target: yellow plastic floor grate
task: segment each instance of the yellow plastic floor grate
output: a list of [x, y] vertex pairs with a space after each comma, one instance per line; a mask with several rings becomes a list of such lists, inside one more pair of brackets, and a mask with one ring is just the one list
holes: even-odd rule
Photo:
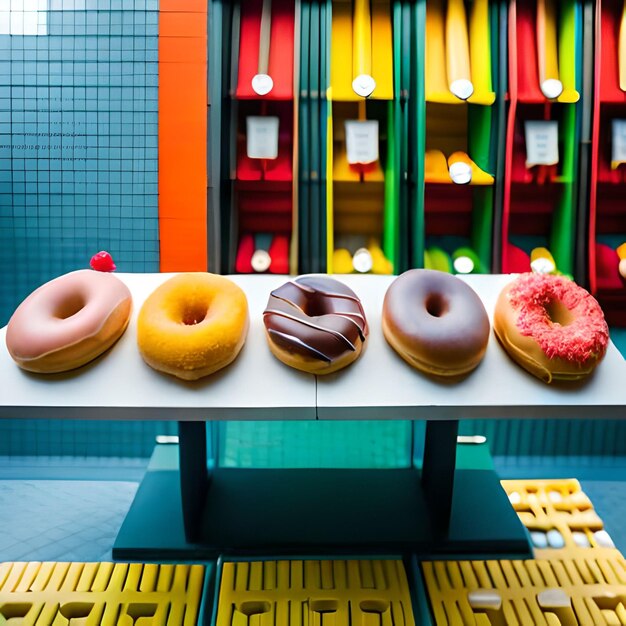
[[342, 626], [351, 624], [355, 626], [415, 626], [407, 579], [403, 564], [400, 560], [283, 560], [279, 561], [233, 562], [223, 563], [216, 626]]
[[590, 501], [576, 480], [502, 480], [502, 485], [522, 522], [530, 532], [536, 559], [523, 561], [447, 561], [422, 563], [422, 568], [436, 626], [626, 626], [626, 560], [612, 543]]
[[592, 559], [575, 561], [441, 561], [421, 564], [436, 626], [626, 626], [626, 562], [623, 558], [615, 561], [596, 561]]
[[14, 562], [0, 563], [0, 626], [196, 626], [203, 588], [204, 567], [199, 565], [98, 563], [60, 562]]
[[620, 557], [612, 560], [583, 559], [564, 561], [533, 560], [523, 561], [468, 561], [428, 562], [421, 564], [436, 626], [626, 626], [626, 561]]
[[562, 480], [504, 480], [502, 484], [514, 509], [530, 534], [536, 559], [574, 559], [587, 557], [609, 559], [621, 557], [621, 553], [616, 549], [601, 520], [596, 513], [590, 500], [582, 490], [578, 481], [574, 479]]

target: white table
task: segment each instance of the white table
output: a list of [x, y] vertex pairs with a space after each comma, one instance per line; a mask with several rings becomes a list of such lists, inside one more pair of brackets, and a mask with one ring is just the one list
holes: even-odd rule
[[[367, 548], [390, 552], [406, 546], [423, 552], [427, 545], [451, 552], [494, 550], [523, 555], [529, 549], [522, 528], [498, 486], [494, 472], [455, 473], [456, 438], [459, 418], [546, 418], [623, 417], [626, 404], [626, 365], [613, 343], [593, 376], [580, 384], [548, 386], [525, 372], [508, 358], [492, 334], [485, 359], [476, 371], [458, 383], [436, 382], [411, 368], [386, 344], [380, 327], [383, 296], [394, 277], [377, 276], [340, 276], [362, 300], [371, 329], [366, 348], [360, 359], [342, 372], [319, 378], [288, 368], [272, 356], [266, 344], [261, 316], [271, 290], [287, 280], [280, 276], [231, 276], [247, 293], [251, 320], [247, 341], [238, 359], [226, 369], [202, 381], [187, 383], [154, 371], [143, 362], [136, 347], [136, 315], [146, 296], [170, 274], [118, 274], [133, 292], [134, 314], [126, 334], [108, 353], [81, 369], [61, 375], [43, 376], [22, 372], [9, 357], [4, 340], [5, 329], [0, 330], [0, 375], [2, 379], [0, 417], [80, 418], [85, 419], [177, 419], [180, 423], [180, 467], [149, 471], [116, 543], [116, 557], [129, 558], [184, 554], [198, 557], [231, 550], [302, 550], [290, 542], [306, 535], [308, 551]], [[206, 420], [229, 419], [423, 419], [428, 420], [423, 471], [315, 470], [216, 470], [209, 474], [206, 465]], [[469, 276], [464, 279], [477, 291], [491, 315], [499, 291], [511, 277], [507, 276]], [[365, 524], [370, 530], [354, 533], [354, 527]], [[320, 500], [327, 504], [329, 515], [320, 509]], [[453, 491], [454, 480], [462, 486]]]
[[167, 420], [252, 419], [316, 419], [315, 376], [289, 369], [274, 358], [267, 348], [263, 330], [262, 315], [270, 291], [284, 282], [284, 277], [239, 275], [231, 278], [247, 293], [251, 325], [246, 342], [237, 360], [227, 368], [200, 381], [186, 382], [157, 372], [144, 363], [137, 348], [136, 337], [136, 318], [143, 302], [156, 287], [174, 274], [116, 274], [127, 285], [133, 294], [133, 313], [128, 328], [118, 343], [108, 352], [92, 363], [72, 372], [49, 376], [28, 373], [16, 367], [7, 351], [5, 341], [6, 328], [0, 331], [0, 374], [2, 382], [0, 417], [22, 417], [100, 419], [163, 419]]
[[[407, 365], [387, 344], [381, 331], [382, 299], [394, 276], [351, 275], [338, 277], [361, 297], [371, 330], [363, 355], [351, 366], [335, 374], [318, 378], [284, 366], [267, 349], [262, 318], [270, 290], [281, 285], [287, 277], [238, 275], [229, 277], [247, 293], [251, 321], [247, 340], [237, 360], [226, 369], [198, 382], [186, 382], [158, 373], [144, 363], [136, 347], [136, 316], [146, 296], [172, 274], [117, 274], [133, 292], [134, 310], [127, 332], [111, 350], [91, 364], [73, 372], [49, 376], [30, 374], [16, 367], [5, 347], [6, 328], [0, 329], [0, 375], [2, 383], [0, 418], [11, 417], [198, 420], [223, 419], [404, 419], [539, 418], [624, 417], [626, 404], [626, 362], [612, 343], [593, 377], [579, 384], [547, 385], [520, 369], [506, 355], [492, 333], [485, 358], [476, 371], [461, 382], [450, 384], [429, 379]], [[509, 276], [471, 275], [463, 278], [479, 293], [491, 317], [499, 290], [510, 280]]]
[[[606, 355], [590, 379], [574, 384], [563, 383], [548, 385], [523, 370], [508, 357], [492, 332], [485, 357], [477, 369], [462, 381], [451, 384], [426, 377], [407, 365], [384, 340], [381, 327], [383, 297], [393, 278], [385, 276], [351, 275], [340, 278], [362, 299], [371, 331], [367, 347], [360, 359], [345, 371], [318, 379], [317, 414], [319, 419], [379, 419], [384, 418], [411, 419], [542, 418], [620, 418], [626, 416], [626, 362], [611, 342]], [[480, 295], [491, 321], [498, 294], [511, 279], [508, 275], [469, 275], [462, 278]]]

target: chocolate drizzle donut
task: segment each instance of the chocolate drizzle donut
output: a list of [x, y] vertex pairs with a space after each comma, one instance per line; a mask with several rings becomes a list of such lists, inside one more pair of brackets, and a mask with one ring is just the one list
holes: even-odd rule
[[286, 364], [300, 370], [317, 374], [326, 374], [339, 370], [358, 358], [368, 332], [368, 328], [361, 302], [351, 289], [339, 281], [327, 277], [307, 276], [290, 281], [271, 292], [263, 317], [270, 349], [275, 356]]

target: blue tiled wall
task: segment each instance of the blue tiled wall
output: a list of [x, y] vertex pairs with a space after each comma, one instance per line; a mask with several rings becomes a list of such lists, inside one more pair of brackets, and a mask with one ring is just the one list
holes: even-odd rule
[[0, 420], [0, 456], [51, 456], [102, 457], [149, 457], [153, 451], [156, 435], [177, 435], [177, 424], [163, 421], [91, 421], [69, 420], [26, 419], [24, 420]]
[[158, 0], [48, 0], [47, 35], [25, 36], [0, 34], [0, 266], [4, 275], [0, 298], [0, 325], [4, 325], [17, 304], [39, 284], [70, 270], [86, 267], [92, 254], [102, 249], [110, 250], [120, 271], [158, 271]]
[[[158, 0], [48, 0], [44, 34], [32, 35], [0, 34], [0, 267], [3, 275], [0, 287], [0, 326], [5, 325], [18, 303], [38, 285], [62, 273], [87, 266], [91, 255], [103, 248], [111, 252], [120, 271], [147, 272], [159, 270], [158, 220]], [[176, 424], [23, 420], [0, 420], [0, 454], [149, 456], [156, 434], [176, 432]]]

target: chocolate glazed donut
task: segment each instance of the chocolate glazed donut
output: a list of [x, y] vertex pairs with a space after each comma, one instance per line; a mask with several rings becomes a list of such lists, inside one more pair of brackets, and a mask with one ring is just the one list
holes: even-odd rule
[[300, 370], [317, 374], [327, 374], [343, 368], [358, 358], [368, 332], [368, 328], [361, 302], [351, 289], [339, 281], [327, 277], [307, 276], [288, 282], [271, 292], [267, 307], [263, 314], [268, 342], [272, 353], [285, 364]]
[[417, 369], [436, 376], [460, 376], [473, 370], [483, 358], [489, 341], [490, 326], [487, 314], [480, 298], [467, 284], [454, 276], [434, 270], [415, 269], [407, 271], [396, 279], [386, 292], [383, 307], [383, 331], [387, 341], [405, 361]]

